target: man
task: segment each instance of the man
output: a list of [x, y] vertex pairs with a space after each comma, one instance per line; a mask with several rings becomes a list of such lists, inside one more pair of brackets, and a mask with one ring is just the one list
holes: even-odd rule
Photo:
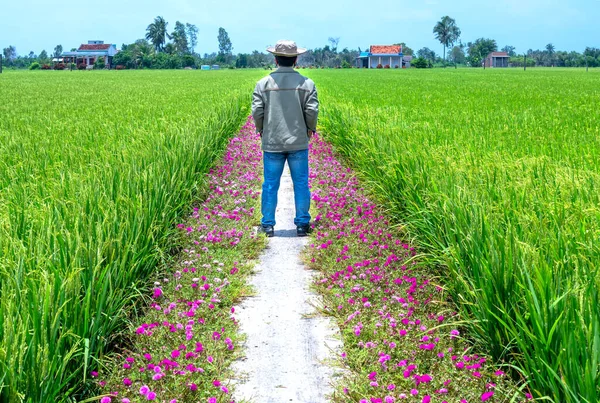
[[294, 194], [296, 214], [294, 220], [298, 236], [306, 236], [310, 231], [310, 192], [308, 186], [308, 140], [316, 130], [319, 103], [314, 82], [293, 70], [298, 56], [307, 50], [298, 47], [294, 41], [281, 40], [274, 47], [270, 47], [266, 50], [274, 55], [278, 69], [258, 82], [253, 94], [252, 113], [257, 130], [261, 134], [263, 154], [264, 178], [262, 193], [262, 211], [261, 230], [269, 237], [274, 236], [275, 214], [277, 203], [277, 195], [284, 166], [287, 160], [294, 186]]

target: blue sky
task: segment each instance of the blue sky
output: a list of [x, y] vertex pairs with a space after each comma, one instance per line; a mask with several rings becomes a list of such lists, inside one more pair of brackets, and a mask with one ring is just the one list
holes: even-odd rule
[[201, 53], [217, 51], [217, 33], [219, 27], [224, 27], [230, 35], [235, 53], [262, 50], [279, 39], [294, 39], [300, 46], [321, 47], [327, 44], [328, 36], [340, 37], [340, 48], [365, 48], [371, 44], [389, 44], [403, 41], [416, 50], [426, 46], [441, 54], [442, 46], [433, 38], [432, 27], [444, 14], [453, 17], [462, 31], [461, 39], [464, 43], [483, 37], [494, 38], [500, 47], [507, 45], [515, 46], [518, 52], [541, 48], [552, 42], [558, 50], [582, 50], [587, 46], [600, 47], [600, 0], [402, 0], [303, 0], [299, 2], [264, 0], [107, 0], [91, 3], [86, 1], [4, 0], [0, 8], [0, 47], [15, 45], [19, 55], [28, 54], [31, 50], [38, 54], [43, 48], [50, 53], [57, 44], [62, 44], [65, 51], [91, 39], [98, 39], [117, 44], [130, 43], [144, 36], [146, 27], [159, 14], [169, 22], [168, 29], [172, 30], [177, 20], [196, 24], [199, 29], [199, 41], [196, 51]]

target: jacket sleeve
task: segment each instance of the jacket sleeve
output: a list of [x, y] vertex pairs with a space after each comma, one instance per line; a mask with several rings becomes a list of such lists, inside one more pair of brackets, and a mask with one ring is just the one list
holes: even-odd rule
[[260, 88], [259, 82], [255, 88], [252, 98], [252, 114], [255, 124], [257, 132], [262, 134], [263, 130], [264, 108], [264, 101], [262, 96], [262, 92]]
[[317, 127], [318, 114], [319, 108], [319, 104], [317, 92], [316, 87], [313, 86], [312, 90], [309, 93], [304, 109], [304, 115], [306, 124], [308, 130], [312, 131], [316, 131]]

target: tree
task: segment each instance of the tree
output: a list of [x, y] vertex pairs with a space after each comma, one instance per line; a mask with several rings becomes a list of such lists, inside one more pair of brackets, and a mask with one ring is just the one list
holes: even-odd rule
[[168, 23], [161, 16], [157, 16], [154, 20], [154, 22], [148, 25], [147, 30], [146, 28], [147, 33], [145, 37], [153, 44], [156, 51], [162, 51], [166, 42], [167, 38], [171, 39], [167, 31], [167, 27]]
[[176, 21], [174, 30], [171, 35], [173, 41], [173, 45], [176, 53], [180, 55], [183, 55], [189, 52], [189, 45], [187, 36], [186, 27], [182, 22]]
[[497, 44], [495, 40], [491, 39], [483, 38], [479, 38], [474, 42], [470, 42], [467, 44], [468, 50], [468, 60], [472, 67], [482, 66], [482, 63], [489, 53], [497, 51]]
[[60, 57], [63, 52], [63, 48], [62, 45], [58, 44], [54, 49], [54, 53], [53, 56], [56, 58]]
[[188, 41], [189, 48], [189, 52], [190, 54], [194, 54], [195, 48], [197, 44], [197, 37], [198, 29], [194, 24], [186, 23], [186, 30]]
[[418, 57], [431, 61], [432, 63], [436, 61], [435, 60], [436, 56], [434, 51], [426, 47], [423, 48], [421, 48], [417, 53]]
[[457, 41], [460, 36], [461, 32], [457, 25], [456, 26], [456, 21], [448, 16], [444, 16], [433, 28], [433, 32], [444, 48], [444, 62], [446, 58], [446, 48], [451, 46]]
[[232, 49], [233, 49], [231, 41], [227, 32], [224, 28], [220, 27], [219, 30], [218, 37], [219, 49], [218, 58], [222, 63], [227, 63], [230, 58], [232, 54]]
[[236, 68], [244, 68], [248, 67], [248, 55], [246, 54], [239, 54], [236, 60], [235, 64]]
[[554, 60], [555, 48], [553, 44], [552, 43], [548, 43], [545, 47], [548, 58], [549, 65], [554, 65]]
[[17, 54], [16, 47], [12, 45], [11, 45], [8, 47], [3, 49], [3, 53], [4, 57], [8, 63], [12, 62], [15, 58], [16, 60]]
[[515, 57], [516, 55], [515, 48], [516, 47], [507, 45], [501, 49], [501, 51], [505, 52], [511, 57]]
[[340, 37], [330, 37], [329, 36], [328, 41], [331, 45], [331, 50], [333, 53], [337, 53], [337, 49], [340, 39]]
[[401, 46], [402, 48], [403, 55], [410, 55], [410, 56], [414, 55], [414, 50], [406, 45], [404, 42], [400, 42], [402, 43], [396, 43], [393, 45], [397, 46]]
[[418, 57], [412, 61], [412, 66], [413, 66], [418, 69], [432, 67], [431, 62], [426, 59], [422, 57]]
[[462, 45], [457, 45], [453, 47], [449, 55], [451, 59], [451, 60], [455, 65], [458, 64], [464, 64], [466, 61], [466, 56], [464, 50], [464, 45], [460, 44]]
[[42, 50], [39, 55], [38, 58], [40, 64], [46, 64], [49, 58], [47, 52], [44, 50]]

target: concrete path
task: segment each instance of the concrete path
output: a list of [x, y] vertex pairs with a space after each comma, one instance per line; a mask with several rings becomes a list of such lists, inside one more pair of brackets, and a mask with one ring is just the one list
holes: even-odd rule
[[286, 166], [281, 184], [276, 215], [275, 237], [269, 239], [269, 245], [262, 255], [251, 283], [255, 288], [256, 296], [245, 299], [236, 309], [236, 315], [241, 324], [241, 331], [247, 335], [245, 349], [246, 357], [235, 363], [234, 370], [237, 374], [235, 400], [259, 403], [278, 403], [291, 402], [314, 403], [327, 402], [327, 394], [331, 392], [330, 383], [334, 371], [321, 362], [331, 356], [331, 349], [339, 352], [341, 344], [331, 321], [322, 317], [305, 317], [315, 311], [308, 301], [317, 301], [317, 296], [308, 289], [314, 273], [306, 269], [298, 256], [310, 238], [297, 238], [293, 221], [295, 213], [292, 181]]

